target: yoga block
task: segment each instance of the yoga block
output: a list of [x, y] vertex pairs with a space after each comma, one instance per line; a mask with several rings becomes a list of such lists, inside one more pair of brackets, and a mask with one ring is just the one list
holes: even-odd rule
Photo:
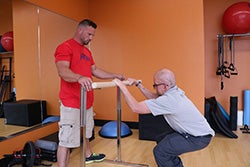
[[42, 122], [42, 115], [44, 110], [43, 107], [46, 107], [45, 102], [45, 101], [38, 100], [34, 100], [24, 99], [25, 100], [20, 100], [12, 102], [7, 102], [3, 104], [5, 119], [5, 123], [7, 124], [25, 126], [32, 126]]

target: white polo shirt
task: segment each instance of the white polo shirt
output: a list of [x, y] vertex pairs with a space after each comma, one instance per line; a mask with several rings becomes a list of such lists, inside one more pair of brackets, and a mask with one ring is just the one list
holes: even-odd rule
[[145, 101], [146, 104], [154, 116], [161, 115], [163, 115], [166, 120], [171, 127], [176, 131], [180, 133], [187, 133], [194, 136], [202, 136], [210, 134], [213, 136], [216, 135], [214, 131], [210, 126], [205, 118], [191, 101], [190, 99], [186, 97], [185, 92], [176, 86], [167, 91], [165, 94], [155, 99], [149, 99]]

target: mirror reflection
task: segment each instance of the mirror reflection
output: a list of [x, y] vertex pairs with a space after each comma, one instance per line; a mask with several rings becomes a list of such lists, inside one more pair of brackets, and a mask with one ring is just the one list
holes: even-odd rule
[[[59, 77], [58, 77], [54, 62], [54, 52], [57, 45], [63, 41], [73, 36], [77, 23], [76, 21], [55, 13], [49, 11], [24, 1], [13, 1], [14, 3], [9, 2], [9, 0], [0, 1], [0, 19], [7, 24], [1, 24], [0, 29], [0, 35], [7, 30], [13, 30], [14, 34], [14, 52], [1, 52], [0, 57], [6, 56], [13, 57], [12, 63], [11, 86], [6, 90], [6, 95], [4, 100], [8, 100], [14, 88], [16, 95], [16, 99], [17, 101], [25, 99], [42, 101], [46, 101], [46, 115], [43, 113], [40, 114], [45, 118], [40, 118], [43, 120], [48, 117], [53, 116], [59, 116], [59, 101], [58, 97], [59, 83]], [[8, 138], [14, 135], [27, 130], [36, 128], [41, 126], [41, 122], [30, 126], [24, 126], [12, 124], [6, 124], [6, 119], [4, 115], [0, 119], [0, 137]], [[1, 67], [5, 66], [9, 67], [8, 61], [5, 60], [0, 62]]]

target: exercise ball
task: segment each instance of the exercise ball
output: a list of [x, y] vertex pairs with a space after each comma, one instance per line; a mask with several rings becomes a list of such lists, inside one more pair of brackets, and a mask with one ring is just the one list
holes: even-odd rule
[[233, 4], [226, 9], [223, 15], [222, 24], [223, 30], [228, 34], [242, 34], [250, 32], [250, 2], [240, 2]]
[[0, 52], [6, 52], [6, 51], [3, 47], [1, 43], [1, 40], [2, 36], [0, 36]]
[[8, 51], [12, 51], [14, 50], [13, 43], [13, 31], [8, 31], [10, 32], [7, 32], [3, 34], [1, 39], [1, 43], [4, 49], [6, 49]]
[[[117, 121], [111, 121], [109, 122], [104, 125], [103, 126], [99, 132], [99, 135], [103, 137], [110, 138], [117, 138]], [[132, 132], [128, 126], [123, 122], [121, 122], [121, 137], [125, 137], [131, 135], [132, 133]]]
[[60, 117], [58, 116], [52, 116], [45, 118], [42, 122], [42, 124], [47, 124], [47, 123], [60, 121]]

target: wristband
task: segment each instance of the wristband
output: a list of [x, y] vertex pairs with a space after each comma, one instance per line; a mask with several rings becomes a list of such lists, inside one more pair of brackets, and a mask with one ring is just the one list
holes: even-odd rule
[[137, 88], [141, 83], [140, 79], [138, 82], [137, 80], [137, 83], [135, 85]]

